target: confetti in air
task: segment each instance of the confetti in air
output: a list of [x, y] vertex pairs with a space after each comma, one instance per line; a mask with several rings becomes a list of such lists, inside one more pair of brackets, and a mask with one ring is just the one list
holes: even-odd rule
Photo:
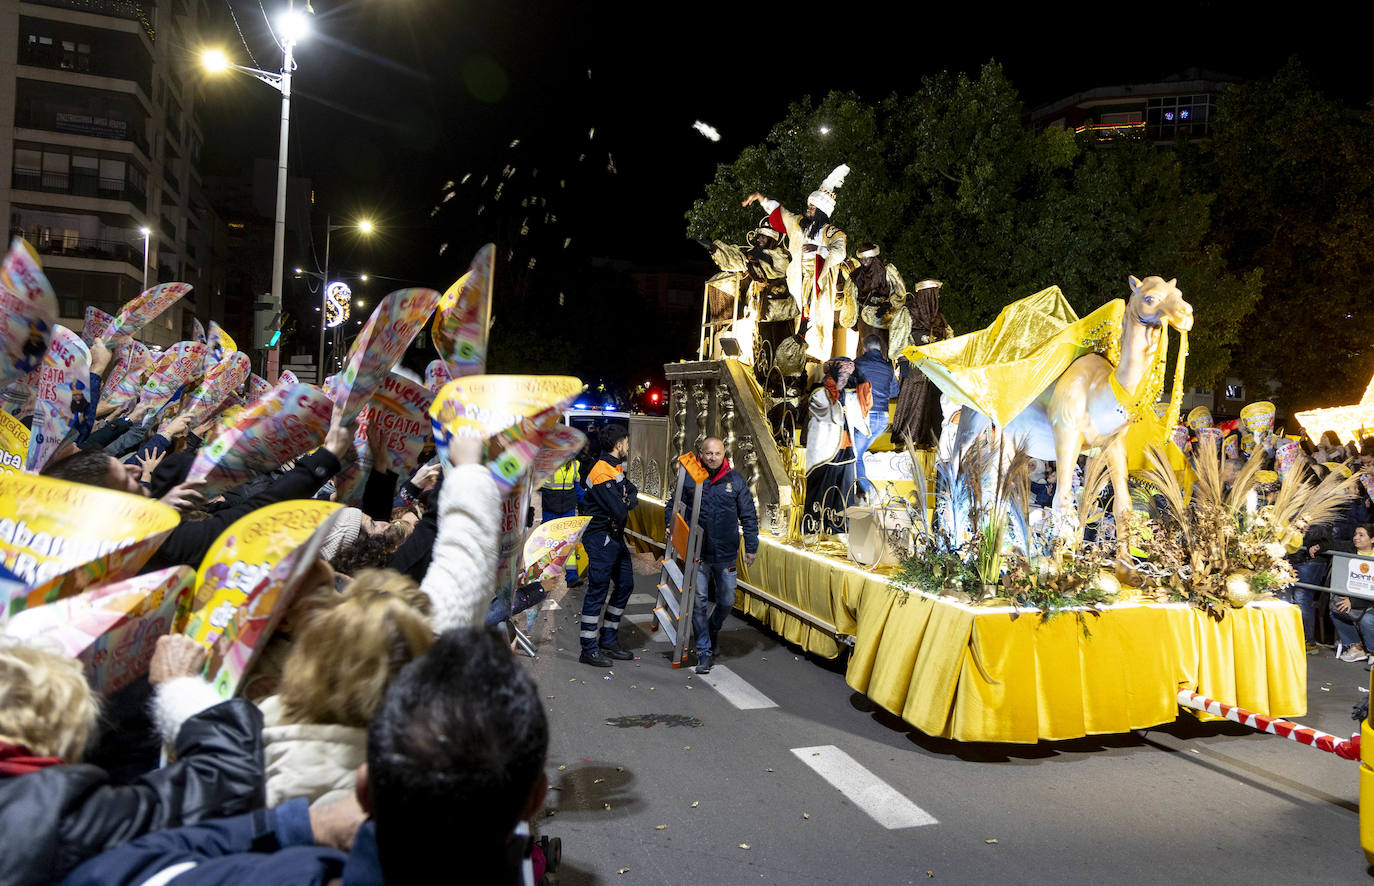
[[516, 148], [520, 143], [520, 138], [515, 138], [510, 142], [509, 148]]
[[485, 187], [489, 179], [489, 174], [488, 176], [484, 176], [484, 177], [480, 185], [480, 187]]
[[440, 206], [436, 206], [432, 208], [430, 213], [430, 217], [434, 217], [438, 214], [440, 210]]
[[447, 202], [453, 198], [455, 194], [453, 191], [445, 192], [442, 202]]
[[476, 214], [479, 216], [483, 213], [485, 209], [485, 205], [483, 204], [478, 207]]
[[563, 248], [566, 249], [570, 246], [571, 240], [570, 236], [569, 238], [565, 238]]
[[608, 151], [608, 158], [607, 171], [612, 174], [616, 174], [617, 171], [614, 162], [612, 155]]
[[455, 182], [452, 180], [448, 180], [443, 186], [442, 190], [452, 190], [455, 186]]
[[564, 179], [560, 179], [559, 187], [562, 189], [566, 187], [566, 180]]
[[465, 184], [471, 177], [472, 173], [467, 173], [462, 177], [460, 184]]
[[579, 155], [578, 161], [579, 163], [584, 161], [586, 156], [585, 153]]
[[589, 131], [589, 137], [588, 135], [589, 140], [593, 139], [595, 134], [595, 127], [591, 127]]
[[527, 268], [532, 271], [536, 265], [536, 258], [532, 257], [528, 260]]
[[720, 141], [720, 135], [717, 129], [710, 125], [699, 120], [693, 123], [693, 128], [711, 141], [716, 142]]
[[442, 256], [446, 251], [448, 247], [448, 243], [446, 242], [440, 245], [438, 252], [438, 254]]

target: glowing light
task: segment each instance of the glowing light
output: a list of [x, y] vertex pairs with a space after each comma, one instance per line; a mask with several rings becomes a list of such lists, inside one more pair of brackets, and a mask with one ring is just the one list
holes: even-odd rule
[[358, 222], [357, 225], [359, 231], [364, 234], [371, 234], [374, 230], [374, 225], [372, 221], [368, 219], [363, 219]]
[[328, 328], [334, 328], [341, 325], [349, 319], [349, 300], [351, 296], [351, 290], [347, 285], [341, 282], [333, 282], [326, 288], [325, 317], [325, 323]]
[[1307, 410], [1295, 414], [1296, 419], [1310, 438], [1316, 441], [1322, 433], [1328, 430], [1335, 432], [1342, 442], [1357, 442], [1374, 430], [1374, 379], [1371, 380], [1360, 403], [1348, 406]]
[[362, 309], [365, 305], [363, 300], [359, 298], [356, 302], [356, 306]]
[[367, 282], [369, 278], [370, 277], [366, 274], [361, 274], [359, 278], [361, 282]]
[[144, 226], [139, 228], [139, 232], [142, 236], [147, 237], [151, 235], [151, 230], [148, 226]]
[[1191, 116], [1190, 109], [1184, 109], [1179, 110], [1179, 117], [1182, 119], [1187, 119]]
[[280, 16], [277, 24], [279, 33], [284, 41], [294, 43], [305, 37], [309, 32], [309, 22], [305, 15], [299, 12], [291, 11]]
[[828, 135], [831, 130], [829, 126], [826, 125], [822, 125], [818, 128], [821, 135]]
[[693, 128], [708, 139], [714, 142], [720, 141], [720, 134], [716, 128], [700, 120], [693, 122]]
[[206, 71], [213, 73], [218, 73], [227, 70], [230, 65], [228, 57], [222, 50], [216, 49], [210, 49], [205, 51], [201, 55], [202, 65]]

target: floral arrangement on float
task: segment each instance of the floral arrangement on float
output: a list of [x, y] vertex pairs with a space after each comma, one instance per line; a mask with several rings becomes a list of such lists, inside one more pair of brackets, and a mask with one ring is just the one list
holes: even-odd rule
[[[1030, 505], [1029, 456], [994, 430], [977, 439], [963, 454], [937, 464], [937, 499], [929, 519], [923, 509], [911, 508], [911, 525], [901, 540], [905, 555], [890, 580], [902, 592], [918, 591], [971, 604], [1006, 605], [1039, 613], [1044, 620], [1071, 611], [1082, 623], [1102, 605], [1125, 601], [1188, 602], [1220, 620], [1229, 606], [1238, 608], [1297, 580], [1285, 556], [1300, 546], [1306, 526], [1330, 521], [1353, 495], [1359, 476], [1333, 472], [1314, 484], [1305, 465], [1295, 465], [1277, 484], [1262, 471], [1263, 452], [1258, 449], [1228, 487], [1222, 477], [1220, 453], [1204, 442], [1193, 458], [1186, 488], [1163, 447], [1148, 447], [1145, 467], [1131, 478], [1132, 505], [1124, 520], [1113, 520], [1101, 502], [1109, 482], [1107, 457], [1100, 453], [1086, 461], [1076, 512], [1065, 516], [1046, 511], [1039, 521]], [[925, 488], [925, 472], [912, 454], [918, 490]], [[1097, 525], [1096, 539], [1085, 539], [1085, 527]], [[1272, 502], [1263, 493], [1275, 489]]]

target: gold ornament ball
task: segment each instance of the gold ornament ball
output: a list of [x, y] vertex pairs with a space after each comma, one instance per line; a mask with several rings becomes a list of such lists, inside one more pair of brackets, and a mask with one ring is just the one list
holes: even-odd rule
[[1224, 588], [1224, 599], [1234, 608], [1242, 608], [1257, 596], [1252, 587], [1250, 574], [1243, 572], [1234, 572], [1227, 575]]

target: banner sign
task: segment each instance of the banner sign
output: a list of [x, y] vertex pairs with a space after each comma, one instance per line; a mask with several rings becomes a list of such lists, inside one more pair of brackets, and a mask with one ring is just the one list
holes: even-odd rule
[[55, 294], [42, 270], [35, 251], [21, 238], [14, 238], [0, 268], [0, 351], [0, 389], [6, 388], [13, 382], [39, 369], [58, 315], [58, 306]]
[[158, 316], [192, 290], [191, 284], [179, 282], [171, 282], [157, 285], [145, 291], [122, 307], [112, 323], [105, 337], [108, 343], [126, 340], [150, 321]]
[[80, 336], [63, 326], [57, 324], [39, 374], [35, 412], [27, 457], [27, 470], [38, 473], [55, 453], [68, 432], [77, 424], [76, 415], [84, 413], [89, 406], [90, 358], [89, 349]]
[[86, 306], [85, 311], [85, 316], [83, 328], [81, 334], [82, 339], [89, 347], [94, 341], [105, 337], [113, 323], [115, 318], [93, 306]]
[[0, 547], [4, 568], [18, 576], [24, 587], [1, 600], [0, 619], [27, 608], [52, 602], [77, 592], [101, 580], [120, 580], [136, 573], [180, 520], [175, 509], [153, 500], [121, 492], [34, 475], [0, 472]]
[[[427, 415], [433, 396], [424, 386], [394, 372], [386, 377], [358, 418], [354, 434], [354, 447], [358, 457], [335, 477], [336, 501], [352, 504], [360, 500], [365, 487], [368, 465], [400, 476], [406, 477], [416, 464], [431, 430]], [[374, 422], [380, 422], [389, 450], [376, 461], [377, 455], [369, 451], [368, 436]]]
[[234, 417], [231, 425], [199, 450], [187, 476], [187, 482], [203, 481], [202, 494], [210, 498], [316, 448], [322, 444], [329, 428], [333, 404], [322, 392], [307, 383], [278, 387]]
[[474, 257], [468, 271], [446, 291], [440, 300], [431, 331], [431, 339], [453, 378], [483, 373], [485, 369], [492, 289], [494, 274], [495, 245], [490, 243], [483, 246]]
[[452, 380], [452, 376], [441, 358], [430, 362], [426, 368], [424, 378], [425, 385], [433, 394], [437, 394], [444, 384]]
[[169, 633], [180, 610], [189, 604], [195, 572], [190, 566], [178, 566], [103, 585], [50, 604], [31, 608], [15, 615], [4, 628], [7, 635], [31, 641], [40, 640], [57, 647], [67, 656], [82, 661], [93, 689], [106, 697], [147, 672], [158, 638]]
[[182, 415], [189, 419], [189, 428], [195, 428], [205, 421], [239, 387], [250, 373], [250, 358], [242, 352], [236, 352], [229, 358], [213, 365], [206, 374], [202, 382], [183, 397]]
[[351, 423], [391, 371], [420, 330], [438, 302], [439, 294], [433, 289], [414, 288], [395, 291], [386, 296], [373, 312], [352, 345], [345, 368], [336, 379], [333, 395], [345, 425]]
[[546, 578], [555, 578], [563, 573], [567, 559], [575, 552], [585, 528], [591, 521], [591, 517], [566, 517], [543, 522], [535, 528], [526, 541], [523, 550], [525, 565], [516, 584], [522, 585]]
[[150, 367], [139, 394], [139, 404], [152, 409], [160, 408], [186, 383], [199, 376], [204, 368], [207, 345], [193, 342], [182, 341], [177, 343], [161, 355]]
[[178, 629], [207, 647], [213, 645], [250, 593], [268, 577], [274, 567], [308, 540], [332, 513], [342, 508], [337, 503], [313, 500], [292, 500], [274, 504], [251, 512], [232, 524], [212, 543], [196, 574], [196, 590], [187, 624]]
[[226, 699], [233, 697], [288, 609], [302, 580], [317, 558], [326, 538], [333, 528], [341, 508], [335, 506], [335, 511], [327, 515], [305, 542], [297, 545], [276, 562], [237, 608], [212, 646], [205, 673], [221, 696]]
[[5, 411], [0, 411], [0, 472], [22, 472], [27, 464], [30, 430], [23, 425], [21, 421]]

